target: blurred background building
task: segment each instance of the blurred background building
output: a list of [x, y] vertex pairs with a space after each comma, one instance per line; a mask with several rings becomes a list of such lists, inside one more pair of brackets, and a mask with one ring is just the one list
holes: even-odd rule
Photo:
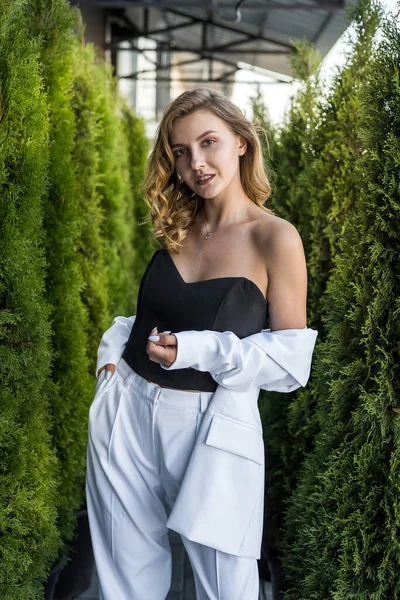
[[[353, 0], [195, 0], [69, 0], [80, 7], [86, 25], [85, 40], [96, 44], [99, 52], [113, 65], [120, 89], [136, 112], [145, 118], [148, 137], [152, 139], [165, 105], [183, 91], [196, 87], [206, 86], [222, 91], [251, 116], [251, 96], [255, 96], [258, 86], [274, 124], [281, 121], [290, 98], [300, 84], [292, 72], [288, 56], [293, 47], [293, 39], [304, 38], [314, 43], [322, 58], [322, 70], [328, 79], [335, 67], [345, 59], [346, 8]], [[381, 0], [389, 8], [393, 8], [397, 0]]]

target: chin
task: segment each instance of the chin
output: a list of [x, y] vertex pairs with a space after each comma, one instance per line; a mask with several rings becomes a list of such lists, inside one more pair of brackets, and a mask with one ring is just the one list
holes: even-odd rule
[[197, 195], [201, 196], [204, 199], [213, 199], [218, 196], [218, 193], [215, 193], [215, 191], [211, 191], [212, 190], [208, 191], [203, 191], [205, 192]]

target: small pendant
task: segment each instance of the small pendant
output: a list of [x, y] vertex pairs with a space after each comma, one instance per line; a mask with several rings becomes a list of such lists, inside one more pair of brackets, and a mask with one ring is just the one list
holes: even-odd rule
[[208, 231], [207, 233], [204, 237], [204, 239], [208, 240], [210, 238], [210, 234]]

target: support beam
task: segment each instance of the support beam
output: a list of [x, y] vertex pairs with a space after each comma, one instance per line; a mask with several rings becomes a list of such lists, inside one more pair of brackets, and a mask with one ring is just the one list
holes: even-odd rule
[[[247, 31], [242, 27], [236, 27], [229, 25], [225, 22], [218, 19], [193, 17], [197, 23], [206, 23], [213, 26], [218, 27], [237, 34], [254, 36], [257, 41], [263, 41], [269, 43], [275, 44], [284, 48], [292, 50], [294, 48], [292, 44], [283, 42], [266, 36], [258, 36]], [[168, 9], [170, 13], [183, 17], [189, 16], [184, 12], [175, 9], [171, 7]]]
[[[268, 6], [269, 10], [291, 11], [296, 10], [308, 12], [318, 10], [322, 10], [330, 13], [343, 12], [344, 8], [343, 0], [336, 2], [329, 0], [323, 0], [313, 4], [306, 4], [301, 2], [297, 2], [285, 4], [274, 2]], [[121, 8], [149, 6], [148, 0], [70, 0], [71, 4], [78, 4], [82, 6], [95, 6], [101, 8]], [[198, 0], [173, 0], [172, 2], [164, 0], [160, 3], [152, 6], [160, 10], [169, 10], [173, 7], [180, 8], [199, 8], [199, 4]], [[246, 6], [245, 4], [241, 6], [241, 11], [260, 11], [265, 9], [265, 3], [261, 2], [257, 2]], [[223, 2], [217, 6], [219, 8], [228, 10], [234, 8], [234, 4]], [[212, 10], [212, 3], [206, 2], [200, 8]]]
[[[250, 81], [229, 81], [220, 77], [212, 80], [207, 79], [193, 78], [186, 78], [182, 79], [167, 77], [159, 77], [156, 81], [162, 81], [174, 83], [220, 83], [224, 85], [229, 84], [246, 84], [257, 85], [284, 84], [290, 84], [290, 81], [283, 81], [278, 79], [271, 81], [266, 81], [264, 82], [252, 80]], [[132, 78], [136, 75], [134, 74], [131, 75], [121, 76], [120, 79], [128, 79]], [[150, 81], [154, 83], [154, 79], [144, 78], [140, 81]]]
[[[289, 50], [276, 50], [252, 49], [232, 49], [220, 50], [211, 48], [205, 51], [203, 48], [181, 48], [174, 46], [168, 48], [171, 52], [182, 53], [180, 52], [188, 53], [201, 54], [203, 58], [209, 58], [213, 53], [230, 54], [251, 54], [274, 55], [285, 55], [289, 54]], [[127, 48], [121, 48], [114, 44], [106, 44], [103, 46], [107, 49], [111, 49], [121, 51], [127, 50]], [[213, 56], [214, 60], [219, 61], [219, 57]], [[137, 50], [132, 47], [133, 52]]]

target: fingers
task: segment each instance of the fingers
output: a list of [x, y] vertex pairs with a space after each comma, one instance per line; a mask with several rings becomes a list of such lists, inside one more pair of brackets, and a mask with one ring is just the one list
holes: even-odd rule
[[[154, 330], [153, 330], [146, 347], [146, 351], [150, 361], [168, 366], [175, 360], [177, 352], [177, 339], [175, 335], [166, 332], [158, 333]], [[153, 336], [160, 338], [154, 341], [150, 339]]]
[[114, 374], [115, 370], [115, 364], [111, 363], [108, 363], [102, 367], [98, 372], [98, 376], [100, 376], [101, 372], [104, 370], [106, 371], [105, 376], [105, 377], [107, 380], [111, 378]]
[[[152, 333], [152, 334], [149, 338], [149, 344], [161, 345], [166, 346], [176, 346], [177, 344], [177, 339], [175, 335], [170, 333], [171, 332], [165, 333], [166, 332], [160, 333], [154, 333], [156, 334]], [[159, 338], [158, 340], [154, 339], [151, 338], [157, 337]]]
[[169, 349], [164, 347], [162, 355], [159, 349], [157, 354], [148, 352], [148, 357], [151, 362], [168, 366], [173, 363], [176, 358], [176, 352], [174, 348], [170, 347]]

